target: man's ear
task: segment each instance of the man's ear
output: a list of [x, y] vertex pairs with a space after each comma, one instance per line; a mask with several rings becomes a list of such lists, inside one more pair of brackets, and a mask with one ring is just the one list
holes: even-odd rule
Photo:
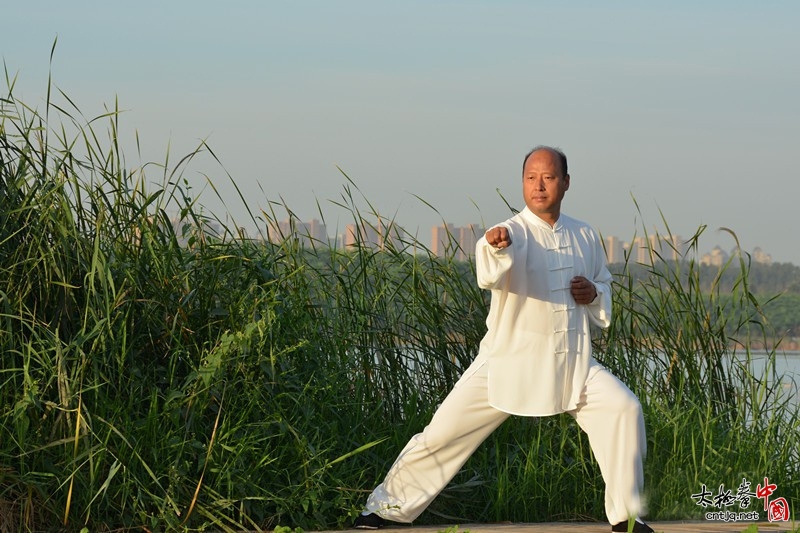
[[570, 175], [568, 174], [566, 174], [564, 178], [565, 182], [565, 190], [567, 190], [569, 189], [570, 181]]

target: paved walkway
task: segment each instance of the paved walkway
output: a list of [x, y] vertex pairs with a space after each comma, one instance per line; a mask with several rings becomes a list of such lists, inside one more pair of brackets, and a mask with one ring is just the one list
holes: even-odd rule
[[[610, 526], [604, 523], [574, 522], [552, 522], [548, 523], [507, 523], [485, 524], [462, 524], [456, 525], [387, 527], [379, 530], [380, 533], [610, 533]], [[732, 523], [701, 521], [682, 522], [678, 521], [647, 522], [657, 533], [733, 533], [752, 532], [747, 528], [756, 525], [758, 533], [787, 533], [800, 531], [800, 522], [782, 522], [778, 523], [762, 522], [738, 522]], [[348, 530], [355, 533], [364, 530]], [[343, 533], [339, 532], [319, 532], [322, 533]]]

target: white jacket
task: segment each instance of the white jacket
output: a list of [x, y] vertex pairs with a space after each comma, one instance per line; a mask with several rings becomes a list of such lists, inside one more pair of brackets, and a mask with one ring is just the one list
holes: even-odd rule
[[[512, 415], [543, 416], [571, 410], [577, 406], [592, 357], [591, 351], [590, 322], [604, 328], [609, 325], [611, 316], [611, 275], [607, 268], [605, 256], [599, 237], [589, 225], [561, 214], [553, 228], [527, 208], [501, 225], [508, 229], [512, 245], [503, 249], [494, 249], [483, 236], [476, 245], [476, 265], [478, 286], [491, 290], [491, 306], [486, 322], [488, 330], [481, 342], [478, 358], [486, 357], [489, 365], [489, 402], [493, 406]], [[569, 291], [571, 278], [581, 275], [594, 282], [598, 295], [594, 301], [586, 306], [576, 304]]]

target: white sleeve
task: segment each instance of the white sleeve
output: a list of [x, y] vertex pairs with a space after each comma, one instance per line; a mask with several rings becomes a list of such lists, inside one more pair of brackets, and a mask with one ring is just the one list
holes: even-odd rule
[[479, 239], [476, 245], [476, 270], [478, 286], [483, 289], [492, 289], [499, 288], [503, 283], [509, 270], [510, 270], [514, 260], [515, 239], [512, 233], [511, 227], [507, 224], [503, 223], [492, 227], [504, 226], [508, 231], [512, 243], [507, 247], [502, 249], [498, 249], [488, 244], [485, 235]]
[[595, 285], [597, 296], [587, 307], [591, 322], [600, 327], [605, 328], [609, 326], [611, 321], [612, 305], [612, 294], [611, 285], [613, 278], [606, 264], [605, 254], [599, 240], [595, 233], [595, 246], [593, 252], [593, 269], [591, 282]]

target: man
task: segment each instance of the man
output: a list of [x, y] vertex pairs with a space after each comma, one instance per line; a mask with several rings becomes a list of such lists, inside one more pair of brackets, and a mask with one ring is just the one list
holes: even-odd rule
[[428, 426], [405, 446], [382, 482], [369, 496], [363, 513], [355, 521], [354, 528], [377, 529], [389, 521], [411, 523], [430, 504], [487, 436], [511, 415], [545, 416], [568, 412], [586, 433], [606, 484], [605, 509], [613, 531], [627, 531], [630, 518], [635, 533], [652, 533], [652, 529], [638, 518], [643, 509], [640, 495], [643, 483], [642, 459], [647, 447], [640, 403], [633, 392], [591, 357], [590, 323], [607, 328], [611, 315], [611, 278], [599, 237], [589, 225], [561, 214], [561, 202], [570, 185], [566, 155], [554, 148], [539, 145], [526, 155], [523, 164], [523, 192], [526, 208], [514, 217], [489, 229], [476, 245], [477, 282], [481, 288], [491, 289], [491, 305], [487, 320], [487, 332], [481, 342], [478, 355], [437, 410]]

